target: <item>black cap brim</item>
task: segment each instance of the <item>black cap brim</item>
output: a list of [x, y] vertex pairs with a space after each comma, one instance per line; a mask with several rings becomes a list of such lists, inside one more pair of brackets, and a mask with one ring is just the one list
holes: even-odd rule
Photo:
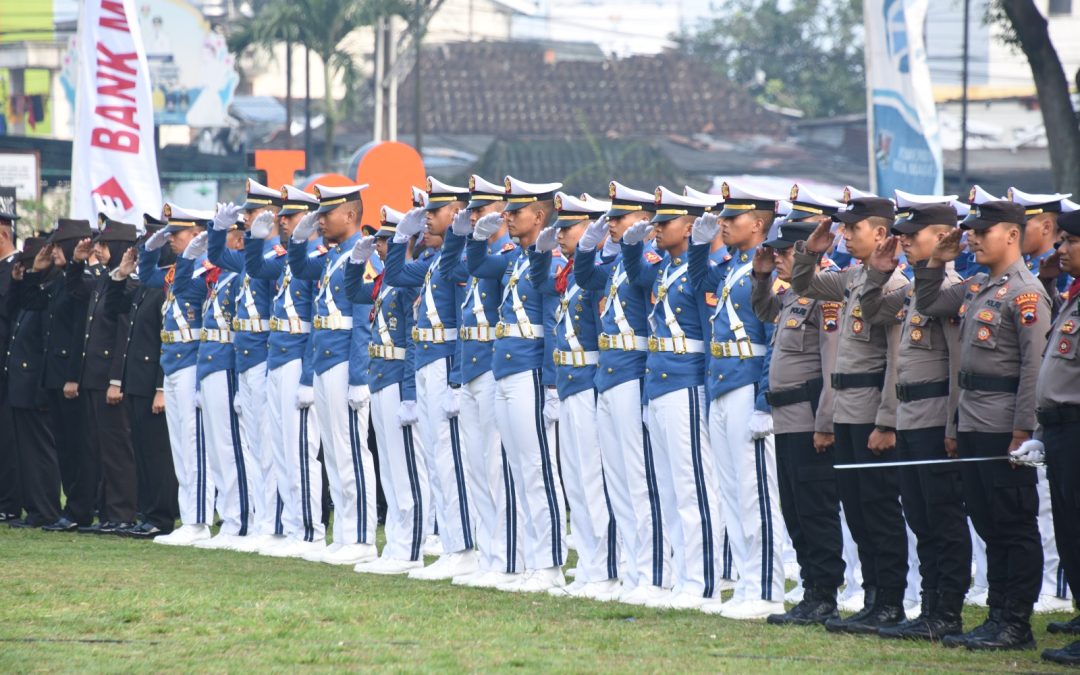
[[687, 214], [656, 214], [651, 218], [650, 222], [656, 224], [661, 224], [666, 223], [685, 216]]
[[909, 219], [901, 219], [903, 220], [896, 221], [890, 229], [891, 234], [903, 234], [908, 235], [916, 233], [928, 225], [916, 223]]
[[969, 218], [960, 223], [961, 229], [966, 230], [984, 231], [992, 227], [1000, 221], [994, 221], [977, 218]]
[[779, 250], [784, 250], [794, 246], [795, 242], [786, 240], [781, 238], [765, 241], [762, 245], [768, 248]]

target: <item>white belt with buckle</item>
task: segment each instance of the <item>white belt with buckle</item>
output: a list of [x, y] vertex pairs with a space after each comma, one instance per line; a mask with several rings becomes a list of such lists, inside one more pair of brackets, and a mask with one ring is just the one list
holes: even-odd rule
[[265, 319], [257, 319], [259, 320], [234, 318], [232, 322], [232, 327], [234, 331], [240, 331], [258, 333], [270, 330], [270, 322]]
[[630, 334], [608, 334], [602, 333], [598, 335], [598, 346], [601, 351], [612, 350], [635, 351], [649, 351], [649, 346], [647, 338]]
[[315, 316], [312, 323], [313, 328], [324, 330], [351, 330], [353, 327], [353, 318], [339, 315], [332, 316]]
[[460, 329], [460, 335], [463, 340], [467, 340], [483, 342], [488, 342], [493, 341], [496, 337], [496, 331], [494, 327], [488, 326], [478, 326], [476, 327], [464, 327]]
[[415, 342], [420, 342], [443, 343], [456, 340], [458, 336], [458, 330], [455, 328], [444, 328], [440, 327], [426, 328], [413, 327], [412, 337]]
[[699, 353], [704, 353], [705, 348], [704, 341], [684, 338], [664, 338], [652, 336], [648, 340], [648, 347], [650, 352], [671, 352], [676, 354]]
[[404, 348], [381, 345], [375, 345], [373, 344], [369, 346], [369, 356], [372, 358], [380, 358], [386, 360], [401, 360], [405, 358], [407, 352]]
[[554, 365], [561, 366], [583, 367], [598, 364], [599, 352], [593, 351], [565, 351], [555, 350], [553, 354]]
[[526, 339], [543, 339], [544, 335], [544, 326], [537, 324], [525, 324], [531, 334], [526, 334], [521, 325], [514, 323], [509, 323], [499, 322], [496, 326], [496, 337], [500, 338], [507, 337], [516, 337]]
[[311, 332], [312, 328], [311, 322], [299, 320], [300, 319], [292, 320], [280, 319], [275, 317], [269, 320], [269, 327], [271, 331], [295, 334], [306, 334]]
[[764, 356], [767, 350], [765, 345], [752, 343], [748, 340], [718, 342], [714, 341], [710, 343], [710, 351], [713, 357], [718, 358], [748, 358]]
[[183, 330], [167, 331], [163, 330], [160, 334], [162, 344], [190, 343], [196, 340], [195, 335], [189, 330]]
[[208, 329], [202, 329], [200, 335], [201, 341], [206, 342], [229, 343], [233, 343], [233, 336], [232, 332], [228, 330]]

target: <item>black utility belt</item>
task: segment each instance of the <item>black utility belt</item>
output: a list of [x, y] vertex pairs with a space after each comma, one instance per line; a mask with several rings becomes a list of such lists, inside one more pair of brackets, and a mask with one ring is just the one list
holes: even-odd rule
[[967, 371], [960, 371], [958, 379], [959, 386], [963, 389], [970, 391], [1009, 393], [1016, 393], [1019, 388], [1019, 377], [1006, 377], [975, 374]]
[[1059, 425], [1080, 422], [1080, 405], [1064, 405], [1037, 409], [1036, 414], [1038, 422], [1042, 425]]
[[861, 388], [875, 388], [879, 390], [883, 388], [885, 379], [885, 372], [880, 372], [876, 373], [833, 373], [831, 376], [831, 382], [833, 389], [837, 390]]
[[796, 387], [777, 391], [770, 390], [765, 393], [768, 404], [772, 407], [783, 407], [805, 402], [816, 402], [820, 396], [824, 383], [823, 378], [816, 378]]
[[901, 402], [911, 402], [933, 398], [948, 397], [950, 388], [948, 379], [943, 381], [915, 384], [908, 384], [896, 383], [896, 391], [897, 399]]

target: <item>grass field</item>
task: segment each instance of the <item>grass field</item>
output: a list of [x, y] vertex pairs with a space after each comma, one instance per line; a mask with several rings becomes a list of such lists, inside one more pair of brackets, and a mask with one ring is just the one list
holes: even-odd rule
[[[55, 671], [290, 671], [294, 670], [493, 671], [764, 671], [861, 672], [960, 671], [1055, 671], [1038, 653], [976, 654], [924, 644], [827, 635], [822, 629], [772, 627], [730, 621], [693, 612], [659, 611], [616, 604], [454, 587], [447, 582], [417, 582], [406, 578], [360, 575], [347, 568], [246, 554], [167, 547], [113, 537], [0, 530], [0, 672]], [[1039, 648], [1065, 645], [1069, 639], [1045, 634], [1046, 616], [1035, 618]], [[973, 627], [985, 612], [969, 610], [964, 619]]]

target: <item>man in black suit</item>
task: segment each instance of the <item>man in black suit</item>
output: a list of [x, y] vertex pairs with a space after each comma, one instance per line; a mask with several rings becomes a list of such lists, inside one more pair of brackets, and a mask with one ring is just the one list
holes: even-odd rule
[[[7, 395], [6, 376], [0, 372], [0, 521], [18, 519], [21, 513], [21, 502], [18, 477], [17, 455], [14, 446], [15, 441], [12, 415]], [[8, 347], [14, 315], [9, 309], [11, 286], [11, 273], [17, 255], [14, 226], [17, 218], [13, 196], [0, 195], [0, 354], [6, 354]]]
[[112, 315], [107, 312], [105, 298], [111, 273], [120, 263], [124, 253], [134, 245], [138, 235], [134, 225], [114, 221], [102, 215], [99, 219], [99, 235], [93, 239], [85, 238], [79, 241], [65, 270], [65, 284], [70, 295], [87, 303], [86, 325], [81, 346], [81, 366], [78, 384], [88, 431], [88, 442], [77, 485], [80, 501], [100, 497], [99, 524], [80, 527], [81, 532], [108, 534], [119, 534], [135, 525], [137, 492], [136, 467], [129, 419], [122, 392], [123, 365], [129, 325], [128, 312]]
[[[171, 532], [179, 513], [177, 498], [178, 485], [174, 469], [164, 408], [163, 373], [159, 362], [161, 350], [162, 308], [165, 296], [162, 288], [136, 283], [137, 250], [133, 247], [125, 252], [121, 261], [111, 275], [106, 294], [106, 313], [116, 318], [126, 314], [130, 325], [122, 358], [121, 392], [130, 422], [138, 476], [138, 504], [144, 520], [124, 533], [128, 536], [146, 539]], [[164, 226], [163, 222], [145, 215], [146, 235], [150, 235]], [[173, 264], [163, 255], [161, 265]], [[172, 249], [165, 248], [170, 258]]]
[[13, 528], [40, 527], [60, 521], [60, 473], [48, 405], [48, 397], [41, 383], [45, 359], [45, 332], [44, 311], [23, 308], [24, 286], [24, 270], [32, 265], [35, 256], [45, 245], [44, 238], [32, 237], [23, 242], [23, 250], [13, 267], [8, 306], [14, 319], [9, 347], [5, 352], [4, 370], [5, 388], [3, 393], [11, 403], [14, 436], [11, 450], [17, 453], [18, 477], [21, 487], [21, 505], [27, 515], [22, 519], [8, 521]]

